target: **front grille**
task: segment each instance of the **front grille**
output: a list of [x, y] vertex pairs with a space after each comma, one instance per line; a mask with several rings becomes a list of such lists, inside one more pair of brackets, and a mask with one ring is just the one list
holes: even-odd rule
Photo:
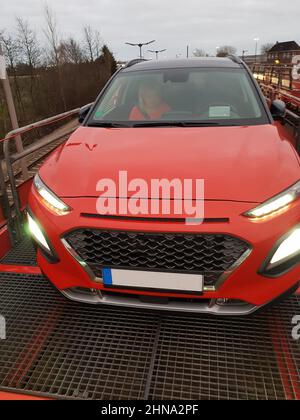
[[116, 231], [82, 228], [69, 233], [65, 238], [68, 243], [91, 268], [97, 277], [102, 277], [101, 267], [132, 268], [150, 270], [163, 270], [183, 272], [200, 273], [205, 274], [205, 286], [214, 286], [223, 273], [231, 270], [232, 268], [249, 248], [249, 245], [238, 238], [222, 234], [202, 234], [158, 233]]

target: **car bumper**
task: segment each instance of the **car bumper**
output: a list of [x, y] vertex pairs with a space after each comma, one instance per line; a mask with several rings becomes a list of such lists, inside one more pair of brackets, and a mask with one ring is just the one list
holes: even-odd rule
[[[95, 199], [89, 198], [82, 199], [76, 198], [63, 200], [74, 209], [68, 216], [56, 216], [49, 212], [39, 201], [33, 188], [29, 200], [29, 206], [33, 216], [40, 222], [58, 258], [57, 262], [50, 262], [39, 250], [38, 255], [38, 262], [42, 270], [55, 286], [66, 296], [74, 300], [84, 302], [155, 309], [218, 314], [223, 315], [238, 315], [249, 314], [266, 305], [297, 285], [300, 278], [300, 266], [297, 265], [287, 272], [276, 278], [269, 278], [259, 273], [259, 269], [278, 240], [300, 222], [300, 208], [299, 203], [290, 208], [288, 212], [271, 219], [260, 222], [253, 222], [240, 215], [252, 207], [254, 203], [218, 202], [208, 202], [205, 209], [206, 217], [217, 218], [227, 217], [230, 222], [179, 226], [174, 223], [102, 219], [84, 218], [81, 213], [95, 211]], [[221, 233], [230, 235], [240, 238], [250, 244], [251, 252], [215, 290], [207, 290], [199, 296], [170, 292], [142, 291], [143, 296], [168, 299], [167, 303], [144, 302], [140, 298], [141, 290], [128, 290], [120, 288], [112, 290], [108, 289], [99, 279], [96, 280], [86, 266], [76, 259], [76, 255], [68, 250], [63, 240], [67, 233], [80, 227], [134, 231], [161, 232], [208, 233]], [[234, 304], [218, 305], [220, 299], [225, 299]]]
[[147, 302], [134, 295], [130, 296], [126, 295], [121, 296], [111, 295], [99, 290], [82, 289], [74, 288], [61, 290], [62, 294], [69, 299], [80, 303], [84, 303], [96, 305], [104, 305], [126, 307], [151, 310], [167, 311], [208, 314], [219, 316], [242, 316], [249, 315], [270, 305], [271, 303], [278, 302], [287, 298], [297, 291], [299, 284], [298, 282], [295, 286], [265, 305], [257, 306], [244, 302], [225, 300], [220, 304], [217, 299], [194, 300], [189, 302], [182, 299], [176, 300], [167, 299], [167, 302]]

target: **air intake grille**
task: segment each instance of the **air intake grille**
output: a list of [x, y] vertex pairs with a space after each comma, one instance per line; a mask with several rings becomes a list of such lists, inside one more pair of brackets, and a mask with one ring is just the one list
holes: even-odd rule
[[79, 229], [68, 234], [65, 239], [78, 254], [91, 268], [97, 276], [101, 277], [101, 270], [102, 266], [125, 268], [129, 267], [142, 269], [186, 271], [206, 274], [206, 285], [214, 285], [223, 273], [231, 269], [249, 248], [248, 244], [237, 238], [228, 235], [218, 234], [145, 233], [141, 232], [110, 231], [95, 229]]

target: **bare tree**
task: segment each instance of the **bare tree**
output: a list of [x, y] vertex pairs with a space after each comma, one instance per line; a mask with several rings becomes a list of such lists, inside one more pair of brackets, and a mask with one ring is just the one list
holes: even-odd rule
[[36, 34], [29, 26], [28, 22], [17, 16], [17, 25], [18, 37], [17, 39], [22, 60], [22, 63], [26, 65], [28, 69], [30, 76], [30, 95], [32, 104], [34, 108], [36, 108], [35, 93], [34, 95], [35, 85], [35, 70], [40, 63], [40, 49], [38, 43]]
[[[110, 77], [116, 70], [117, 65], [113, 54], [103, 42], [98, 31], [89, 26], [85, 28], [85, 37], [84, 42], [78, 42], [76, 37], [71, 36], [65, 40], [61, 38], [55, 16], [50, 8], [46, 5], [44, 32], [47, 39], [47, 44], [41, 47], [39, 34], [34, 31], [29, 23], [21, 18], [17, 18], [16, 31], [10, 33], [0, 29], [0, 41], [3, 46], [7, 62], [7, 68], [11, 83], [18, 115], [23, 125], [53, 114], [62, 112], [67, 109], [78, 107], [93, 100], [96, 94], [105, 84]], [[8, 111], [3, 95], [0, 88], [0, 138], [7, 132], [10, 126]], [[30, 133], [27, 140], [31, 139]]]
[[59, 55], [58, 51], [59, 45], [59, 38], [56, 19], [52, 10], [46, 3], [44, 10], [46, 23], [46, 26], [44, 32], [48, 42], [48, 52], [50, 64], [55, 65], [57, 68], [59, 65]]
[[261, 54], [263, 55], [267, 53], [268, 53], [268, 51], [275, 45], [272, 43], [266, 43], [262, 45], [261, 48]]
[[15, 92], [18, 104], [23, 113], [25, 113], [25, 110], [23, 104], [22, 96], [20, 91], [20, 87], [18, 81], [16, 69], [16, 65], [21, 61], [19, 44], [15, 36], [11, 34], [6, 34], [5, 31], [1, 31], [0, 36], [0, 41], [4, 48], [4, 54], [11, 73], [13, 75]]
[[4, 51], [7, 62], [8, 65], [13, 69], [16, 65], [19, 58], [19, 46], [17, 41], [15, 37], [10, 34], [6, 34], [5, 31], [1, 31], [0, 36], [0, 43], [1, 41], [4, 48]]
[[18, 42], [19, 46], [20, 53], [22, 54], [22, 61], [27, 64], [31, 72], [40, 64], [40, 49], [38, 43], [36, 34], [29, 26], [28, 22], [24, 20], [20, 17], [17, 17]]
[[203, 50], [204, 49], [198, 48], [193, 51], [193, 55], [196, 57], [206, 57], [207, 55], [207, 53]]
[[66, 63], [79, 64], [83, 62], [83, 53], [81, 48], [78, 42], [73, 38], [69, 38], [69, 39], [65, 41], [61, 41], [59, 48], [59, 60], [61, 64]]
[[86, 54], [88, 61], [93, 62], [101, 55], [102, 43], [101, 37], [99, 31], [95, 30], [93, 30], [91, 26], [89, 25], [88, 25], [83, 28], [84, 36], [84, 41]]
[[236, 54], [237, 50], [234, 46], [226, 45], [225, 45], [218, 48], [217, 56], [220, 57], [225, 57], [229, 55], [232, 55]]
[[94, 33], [94, 53], [97, 59], [100, 55], [101, 55], [103, 46], [103, 42], [99, 31], [97, 30], [95, 30]]
[[50, 63], [55, 66], [57, 70], [59, 89], [63, 105], [64, 110], [67, 110], [66, 100], [65, 97], [62, 80], [62, 72], [59, 59], [59, 38], [57, 22], [54, 14], [51, 8], [46, 4], [44, 9], [45, 13], [46, 26], [44, 32], [48, 41], [49, 47], [49, 54]]
[[93, 41], [92, 28], [88, 25], [89, 26], [85, 26], [83, 30], [84, 30], [84, 35], [87, 53], [88, 58], [90, 62], [94, 62]]

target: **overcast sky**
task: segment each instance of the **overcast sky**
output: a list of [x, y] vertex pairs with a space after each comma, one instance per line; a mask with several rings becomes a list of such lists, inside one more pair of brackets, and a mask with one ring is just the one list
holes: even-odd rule
[[[102, 37], [115, 54], [118, 59], [127, 59], [136, 58], [139, 49], [123, 45], [125, 41], [134, 42], [156, 39], [156, 43], [152, 45], [150, 49], [160, 49], [167, 48], [164, 58], [172, 58], [179, 54], [186, 55], [186, 45], [189, 44], [191, 52], [196, 48], [201, 48], [210, 54], [214, 54], [217, 46], [228, 44], [236, 46], [239, 54], [244, 49], [249, 50], [249, 54], [254, 54], [255, 46], [254, 38], [260, 37], [260, 44], [268, 42], [295, 40], [300, 43], [300, 33], [299, 29], [300, 15], [300, 0], [140, 0], [48, 0], [48, 4], [56, 14], [62, 36], [67, 37], [71, 35], [80, 40], [83, 26], [89, 24], [100, 31]], [[42, 28], [44, 24], [43, 9], [45, 2], [41, 0], [1, 0], [0, 13], [0, 29], [14, 30], [16, 15], [24, 18], [41, 34], [39, 39], [43, 40]], [[146, 58], [150, 58], [150, 54], [146, 53]]]

